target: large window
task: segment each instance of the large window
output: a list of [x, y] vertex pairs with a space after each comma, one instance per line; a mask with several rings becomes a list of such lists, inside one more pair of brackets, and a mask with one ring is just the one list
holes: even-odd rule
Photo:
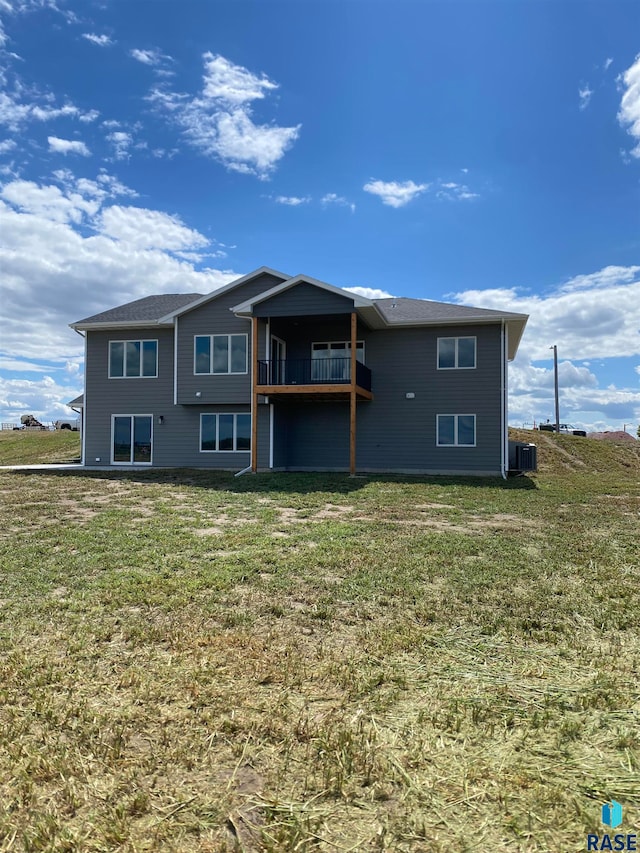
[[207, 335], [195, 336], [194, 343], [194, 374], [247, 374], [247, 354], [248, 338], [246, 334], [224, 334], [222, 335]]
[[133, 341], [109, 341], [109, 378], [157, 378], [157, 364], [158, 344], [157, 340], [137, 340]]
[[200, 414], [200, 452], [228, 452], [249, 451], [251, 446], [251, 414]]
[[[322, 342], [312, 343], [312, 380], [317, 382], [338, 381], [348, 381], [350, 376], [351, 343], [343, 340], [338, 342]], [[356, 360], [364, 364], [364, 341], [356, 341]]]
[[112, 464], [152, 464], [152, 415], [113, 415], [112, 420]]
[[442, 414], [437, 416], [437, 446], [450, 446], [471, 447], [476, 445], [476, 416], [473, 414]]
[[438, 369], [470, 369], [476, 367], [476, 337], [444, 337], [438, 339]]

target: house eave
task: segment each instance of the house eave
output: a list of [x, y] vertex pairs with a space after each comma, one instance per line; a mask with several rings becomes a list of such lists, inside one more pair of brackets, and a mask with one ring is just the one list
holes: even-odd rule
[[69, 327], [77, 331], [130, 329], [146, 328], [172, 328], [173, 323], [162, 323], [159, 321], [133, 321], [109, 321], [94, 323], [79, 323], [69, 324]]
[[505, 313], [487, 317], [446, 318], [418, 321], [406, 321], [386, 322], [384, 327], [389, 329], [398, 328], [421, 328], [432, 327], [492, 325], [498, 324], [504, 321], [507, 325], [509, 330], [509, 345], [508, 358], [510, 362], [514, 359], [528, 319], [528, 315], [523, 314]]

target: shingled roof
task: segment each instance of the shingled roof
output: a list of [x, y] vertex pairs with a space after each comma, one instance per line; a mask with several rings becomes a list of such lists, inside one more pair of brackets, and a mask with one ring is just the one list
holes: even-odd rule
[[405, 325], [415, 324], [420, 325], [444, 322], [449, 323], [478, 321], [483, 322], [504, 319], [523, 319], [526, 315], [489, 309], [477, 308], [426, 300], [402, 297], [373, 300], [384, 319], [390, 325], [400, 324]]
[[72, 324], [72, 327], [77, 328], [96, 324], [125, 323], [135, 323], [156, 322], [168, 314], [189, 304], [202, 297], [199, 293], [167, 294], [147, 296], [142, 298], [91, 316]]
[[[333, 292], [341, 293], [355, 300], [357, 313], [371, 329], [415, 326], [480, 324], [505, 322], [508, 330], [509, 359], [514, 357], [527, 320], [527, 315], [516, 313], [406, 297], [393, 297], [382, 299], [370, 300], [347, 291], [302, 275], [288, 278], [283, 274], [263, 266], [256, 271], [229, 283], [207, 295], [195, 293], [154, 295], [145, 297], [91, 316], [72, 324], [71, 327], [79, 330], [97, 327], [130, 327], [156, 324], [173, 325], [177, 316], [225, 293], [265, 273], [279, 279], [281, 283], [248, 301], [232, 309], [240, 316], [251, 316], [254, 304], [269, 295], [301, 282], [307, 282]], [[238, 314], [239, 309], [244, 309], [246, 313]]]

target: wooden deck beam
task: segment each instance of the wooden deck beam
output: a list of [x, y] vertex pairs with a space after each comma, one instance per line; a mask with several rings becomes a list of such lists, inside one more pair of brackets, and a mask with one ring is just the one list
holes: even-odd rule
[[357, 361], [356, 357], [357, 353], [357, 314], [355, 311], [351, 313], [351, 336], [350, 367], [351, 387], [350, 394], [350, 474], [355, 476], [356, 470], [356, 415], [357, 407], [356, 384]]
[[257, 472], [258, 460], [258, 393], [257, 389], [258, 375], [258, 317], [251, 317], [252, 329], [252, 371], [251, 424], [251, 468], [254, 474]]
[[255, 390], [258, 395], [270, 396], [300, 394], [339, 394], [348, 395], [354, 389], [359, 398], [370, 400], [374, 398], [372, 392], [357, 385], [353, 389], [351, 383], [339, 384], [282, 385], [256, 385]]

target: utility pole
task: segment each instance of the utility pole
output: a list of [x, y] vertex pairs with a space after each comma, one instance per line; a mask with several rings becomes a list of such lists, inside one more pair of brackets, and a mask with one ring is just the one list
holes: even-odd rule
[[549, 348], [554, 350], [554, 380], [555, 402], [555, 424], [556, 434], [559, 434], [560, 425], [559, 404], [559, 394], [558, 371], [557, 346], [556, 344]]

